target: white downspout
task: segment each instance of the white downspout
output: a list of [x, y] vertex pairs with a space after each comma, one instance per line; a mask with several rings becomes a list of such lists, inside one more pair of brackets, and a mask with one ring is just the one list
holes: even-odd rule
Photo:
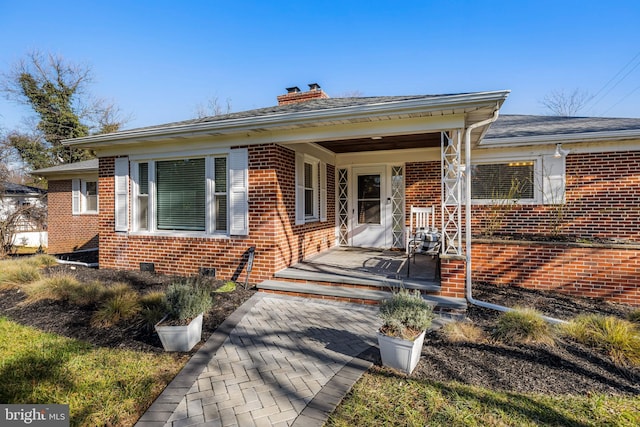
[[[483, 121], [472, 124], [465, 129], [465, 164], [466, 168], [465, 179], [466, 183], [465, 218], [465, 232], [466, 270], [465, 275], [466, 283], [465, 288], [467, 301], [472, 304], [482, 307], [504, 312], [515, 311], [512, 308], [474, 299], [472, 295], [472, 273], [471, 240], [472, 236], [471, 229], [471, 135], [472, 130], [479, 127], [490, 124], [496, 121], [499, 114], [497, 107], [492, 117]], [[566, 321], [546, 316], [542, 316], [546, 321], [554, 324], [561, 323], [566, 323]]]

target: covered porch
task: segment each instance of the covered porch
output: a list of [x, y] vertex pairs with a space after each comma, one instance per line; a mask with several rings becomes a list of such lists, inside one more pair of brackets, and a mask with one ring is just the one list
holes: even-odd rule
[[[279, 144], [295, 152], [295, 227], [291, 230], [301, 247], [293, 260], [275, 266], [273, 276], [258, 286], [262, 290], [337, 299], [365, 303], [375, 303], [387, 297], [391, 290], [401, 287], [419, 289], [424, 295], [441, 300], [456, 308], [465, 307], [465, 284], [468, 252], [462, 243], [465, 227], [463, 191], [465, 166], [469, 161], [471, 149], [482, 139], [508, 93], [507, 91], [399, 99], [381, 98], [377, 105], [375, 99], [348, 101], [367, 104], [352, 105], [347, 118], [341, 111], [340, 119], [313, 123], [313, 136], [295, 129]], [[439, 237], [440, 247], [434, 257], [420, 255], [410, 274], [405, 251], [411, 238], [409, 227], [412, 206], [432, 209], [430, 227]], [[438, 259], [441, 273], [435, 274]], [[334, 241], [326, 236], [334, 231]]]

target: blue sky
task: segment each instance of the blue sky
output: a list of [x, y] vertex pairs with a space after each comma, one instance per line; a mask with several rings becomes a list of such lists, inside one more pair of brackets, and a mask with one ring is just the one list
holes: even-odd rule
[[[511, 94], [501, 113], [544, 114], [540, 100], [553, 90], [581, 90], [597, 96], [586, 108], [585, 115], [640, 118], [640, 2], [636, 0], [614, 1], [400, 1], [175, 1], [54, 1], [0, 0], [0, 72], [5, 72], [31, 49], [59, 54], [70, 62], [91, 66], [95, 80], [90, 89], [95, 96], [109, 99], [133, 117], [126, 127], [131, 128], [193, 118], [197, 106], [211, 98], [230, 99], [233, 112], [274, 105], [287, 86], [298, 86], [306, 91], [308, 83], [317, 82], [331, 97], [357, 92], [364, 96], [451, 93], [511, 89]], [[3, 98], [0, 102], [0, 128], [14, 129], [29, 112]]]

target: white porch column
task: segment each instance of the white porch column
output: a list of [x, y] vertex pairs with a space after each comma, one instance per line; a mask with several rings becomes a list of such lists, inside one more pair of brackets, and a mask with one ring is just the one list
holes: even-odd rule
[[463, 200], [462, 196], [463, 174], [461, 158], [462, 149], [461, 144], [463, 129], [456, 129], [454, 130], [441, 132], [441, 191], [442, 245], [442, 254], [463, 256], [462, 237], [462, 206]]

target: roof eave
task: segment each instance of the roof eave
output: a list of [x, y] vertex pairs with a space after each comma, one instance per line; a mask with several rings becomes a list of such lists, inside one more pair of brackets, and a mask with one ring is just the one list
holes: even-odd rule
[[210, 133], [229, 134], [246, 132], [256, 128], [264, 129], [269, 128], [273, 129], [311, 122], [325, 121], [339, 118], [343, 120], [391, 114], [396, 115], [407, 115], [418, 112], [425, 113], [441, 110], [448, 110], [452, 108], [464, 108], [495, 103], [495, 108], [499, 109], [511, 91], [506, 90], [445, 96], [433, 98], [424, 98], [319, 110], [291, 113], [279, 113], [263, 116], [209, 122], [191, 123], [180, 125], [125, 131], [109, 134], [91, 136], [62, 141], [65, 145], [90, 148], [110, 145], [115, 142], [124, 143], [133, 140], [143, 139], [147, 141], [193, 136]]
[[598, 141], [612, 141], [619, 140], [640, 139], [640, 130], [635, 129], [631, 130], [611, 131], [589, 132], [566, 134], [553, 134], [515, 137], [493, 138], [485, 138], [479, 144], [480, 147], [501, 147], [512, 146], [539, 145], [553, 143], [574, 143]]

